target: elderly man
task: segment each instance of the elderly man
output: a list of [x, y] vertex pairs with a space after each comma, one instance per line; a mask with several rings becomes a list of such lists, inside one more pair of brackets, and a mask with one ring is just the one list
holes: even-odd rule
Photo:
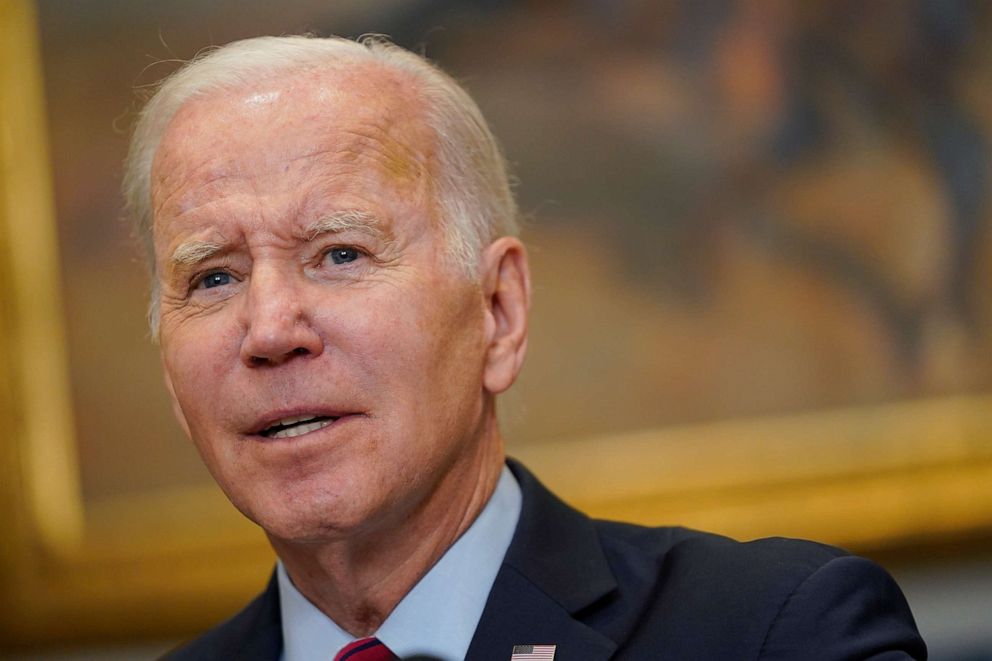
[[766, 540], [746, 544], [682, 529], [655, 529], [589, 520], [551, 496], [522, 466], [505, 462], [494, 399], [515, 381], [525, 352], [530, 289], [526, 253], [515, 234], [515, 207], [499, 150], [477, 107], [453, 80], [418, 56], [379, 41], [283, 37], [236, 42], [196, 59], [163, 83], [140, 117], [127, 164], [125, 192], [154, 266], [151, 316], [177, 418], [231, 502], [265, 531], [280, 560], [269, 588], [242, 612], [173, 654], [176, 659], [383, 659], [414, 656], [442, 659], [706, 659], [923, 658], [926, 653], [904, 599], [888, 575], [870, 562], [806, 541]]

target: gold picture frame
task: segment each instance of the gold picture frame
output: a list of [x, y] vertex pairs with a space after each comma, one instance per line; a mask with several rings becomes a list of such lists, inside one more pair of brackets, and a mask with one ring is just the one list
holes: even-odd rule
[[[0, 442], [0, 507], [4, 531], [0, 557], [0, 644], [9, 645], [181, 635], [204, 628], [231, 612], [262, 587], [274, 560], [262, 533], [239, 516], [215, 487], [173, 488], [83, 504], [79, 483], [59, 289], [58, 263], [34, 7], [28, 0], [0, 0], [0, 416], [8, 424]], [[704, 424], [529, 446], [516, 454], [558, 494], [592, 515], [655, 524], [680, 524], [747, 538], [773, 534], [815, 538], [861, 550], [899, 549], [941, 538], [974, 536], [992, 531], [992, 395], [981, 394], [895, 403], [879, 406]]]

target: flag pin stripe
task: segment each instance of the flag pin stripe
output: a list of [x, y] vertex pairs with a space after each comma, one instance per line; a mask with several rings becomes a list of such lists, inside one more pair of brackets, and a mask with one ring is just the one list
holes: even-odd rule
[[556, 645], [546, 645], [513, 645], [510, 661], [553, 661], [555, 656], [556, 649]]

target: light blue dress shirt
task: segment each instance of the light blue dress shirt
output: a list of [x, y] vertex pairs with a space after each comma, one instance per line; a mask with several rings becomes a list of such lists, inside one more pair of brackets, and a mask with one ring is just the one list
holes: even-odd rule
[[[494, 493], [478, 517], [468, 529], [399, 603], [374, 635], [401, 658], [421, 654], [448, 661], [460, 661], [464, 659], [519, 519], [522, 499], [519, 484], [505, 465]], [[355, 639], [304, 597], [294, 585], [280, 561], [277, 570], [284, 646], [282, 661], [330, 661], [336, 652]]]

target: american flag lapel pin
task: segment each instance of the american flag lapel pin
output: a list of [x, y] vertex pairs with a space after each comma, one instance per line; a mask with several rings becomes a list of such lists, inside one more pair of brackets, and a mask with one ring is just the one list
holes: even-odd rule
[[555, 656], [556, 649], [556, 645], [515, 645], [512, 650], [510, 661], [553, 661]]

